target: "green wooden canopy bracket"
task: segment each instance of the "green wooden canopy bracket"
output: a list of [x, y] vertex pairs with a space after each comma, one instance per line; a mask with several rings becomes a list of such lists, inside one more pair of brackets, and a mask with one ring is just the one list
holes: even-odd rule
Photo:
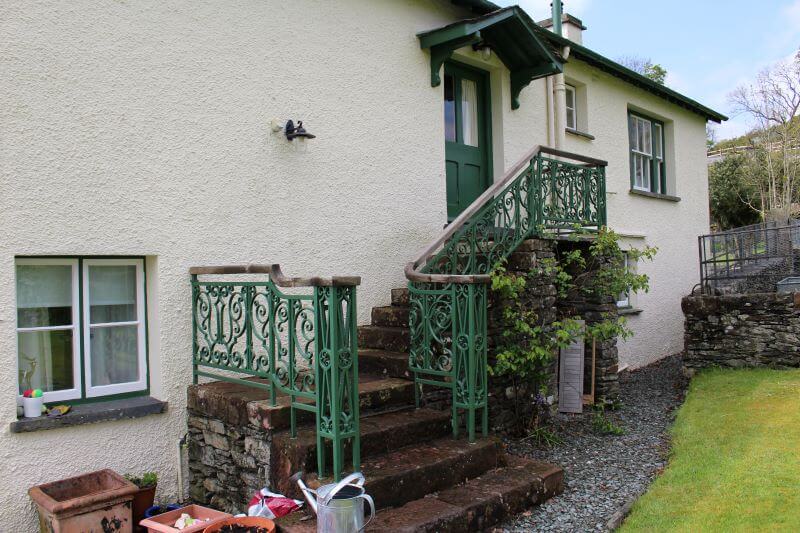
[[440, 44], [434, 45], [430, 47], [431, 61], [431, 87], [438, 87], [441, 83], [440, 71], [443, 64], [450, 59], [455, 50], [462, 47], [478, 43], [481, 39], [479, 31], [470, 35]]
[[520, 108], [519, 96], [522, 90], [527, 86], [535, 79], [552, 74], [554, 70], [560, 72], [560, 66], [556, 64], [547, 64], [537, 67], [517, 70], [510, 73], [511, 106], [514, 110]]
[[440, 71], [444, 62], [451, 58], [454, 51], [465, 46], [479, 44], [490, 47], [509, 70], [511, 75], [511, 107], [516, 110], [519, 106], [519, 93], [535, 79], [564, 71], [563, 66], [556, 58], [546, 43], [537, 33], [536, 24], [518, 7], [514, 6], [492, 12], [481, 17], [459, 21], [437, 29], [418, 34], [421, 48], [430, 51], [431, 87], [438, 87], [441, 83]]

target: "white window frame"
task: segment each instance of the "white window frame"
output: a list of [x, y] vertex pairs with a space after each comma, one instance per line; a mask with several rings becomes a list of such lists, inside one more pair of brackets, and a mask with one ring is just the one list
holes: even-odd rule
[[[651, 170], [653, 156], [652, 121], [631, 112], [630, 119], [635, 123], [635, 127], [631, 132], [631, 123], [629, 120], [629, 137], [631, 141], [630, 149], [633, 155], [632, 172], [632, 185], [635, 190], [651, 192], [651, 186], [653, 178]], [[641, 162], [642, 167], [641, 183], [637, 183], [637, 161]], [[649, 136], [649, 152], [646, 145], [644, 133], [642, 133], [640, 142], [640, 131], [646, 131]], [[645, 125], [646, 129], [640, 129]]]
[[[572, 111], [573, 122], [569, 123], [569, 112], [565, 113], [566, 128], [577, 131], [578, 129], [578, 117], [577, 90], [575, 86], [569, 84], [565, 84], [565, 111]], [[567, 104], [568, 100], [567, 93], [571, 93], [573, 106], [571, 107]]]
[[[618, 309], [628, 309], [633, 307], [630, 291], [627, 291], [618, 295], [616, 304]], [[627, 252], [623, 252], [623, 259], [626, 273], [634, 271], [630, 258], [629, 254]]]
[[[143, 265], [143, 259], [83, 259], [83, 266], [83, 326], [84, 354], [85, 358], [84, 369], [85, 394], [87, 398], [93, 398], [118, 394], [143, 391], [147, 388], [147, 368], [146, 345], [145, 316], [145, 289]], [[91, 328], [99, 328], [126, 325], [137, 325], [137, 348], [139, 379], [135, 381], [116, 384], [93, 386], [91, 379]], [[136, 307], [137, 311], [136, 320], [131, 321], [91, 324], [90, 319], [90, 306], [89, 271], [91, 266], [136, 266]]]
[[71, 296], [72, 312], [72, 324], [63, 326], [27, 327], [19, 327], [16, 317], [19, 308], [18, 300], [15, 300], [15, 319], [17, 336], [15, 335], [17, 380], [17, 393], [20, 398], [19, 389], [19, 333], [23, 332], [46, 331], [72, 331], [73, 361], [73, 385], [71, 389], [43, 392], [43, 401], [47, 403], [72, 400], [81, 398], [81, 351], [80, 347], [81, 339], [78, 333], [80, 326], [80, 306], [79, 263], [77, 258], [17, 258], [15, 262], [15, 271], [17, 266], [67, 265], [71, 267], [72, 292]]

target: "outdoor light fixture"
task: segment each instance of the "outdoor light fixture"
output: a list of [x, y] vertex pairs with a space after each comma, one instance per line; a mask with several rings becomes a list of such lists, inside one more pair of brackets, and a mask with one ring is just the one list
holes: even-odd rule
[[284, 128], [284, 131], [287, 139], [291, 141], [296, 138], [298, 138], [302, 140], [307, 139], [312, 139], [316, 137], [316, 136], [306, 131], [304, 127], [302, 121], [298, 121], [296, 127], [292, 120], [288, 120]]
[[483, 40], [481, 42], [473, 44], [472, 47], [473, 51], [479, 52], [483, 60], [489, 60], [491, 56], [491, 51], [492, 53], [491, 47], [487, 45]]

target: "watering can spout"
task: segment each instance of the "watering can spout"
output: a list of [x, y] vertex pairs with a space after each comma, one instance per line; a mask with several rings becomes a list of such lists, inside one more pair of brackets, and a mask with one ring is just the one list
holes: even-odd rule
[[300, 471], [291, 476], [290, 481], [295, 481], [301, 490], [304, 496], [312, 510], [317, 514], [316, 492], [306, 486], [302, 479], [303, 473], [304, 472]]

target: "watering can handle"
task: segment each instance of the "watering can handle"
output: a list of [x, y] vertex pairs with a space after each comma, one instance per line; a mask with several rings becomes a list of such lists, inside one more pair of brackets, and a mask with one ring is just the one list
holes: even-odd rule
[[362, 487], [365, 481], [363, 474], [359, 472], [355, 472], [342, 479], [334, 488], [325, 495], [325, 498], [322, 504], [327, 506], [329, 503], [338, 492], [347, 485], [354, 484], [359, 487]]
[[360, 497], [364, 499], [369, 504], [370, 508], [370, 516], [366, 523], [359, 529], [359, 532], [363, 531], [372, 520], [375, 516], [375, 505], [373, 499], [367, 494], [362, 494]]

